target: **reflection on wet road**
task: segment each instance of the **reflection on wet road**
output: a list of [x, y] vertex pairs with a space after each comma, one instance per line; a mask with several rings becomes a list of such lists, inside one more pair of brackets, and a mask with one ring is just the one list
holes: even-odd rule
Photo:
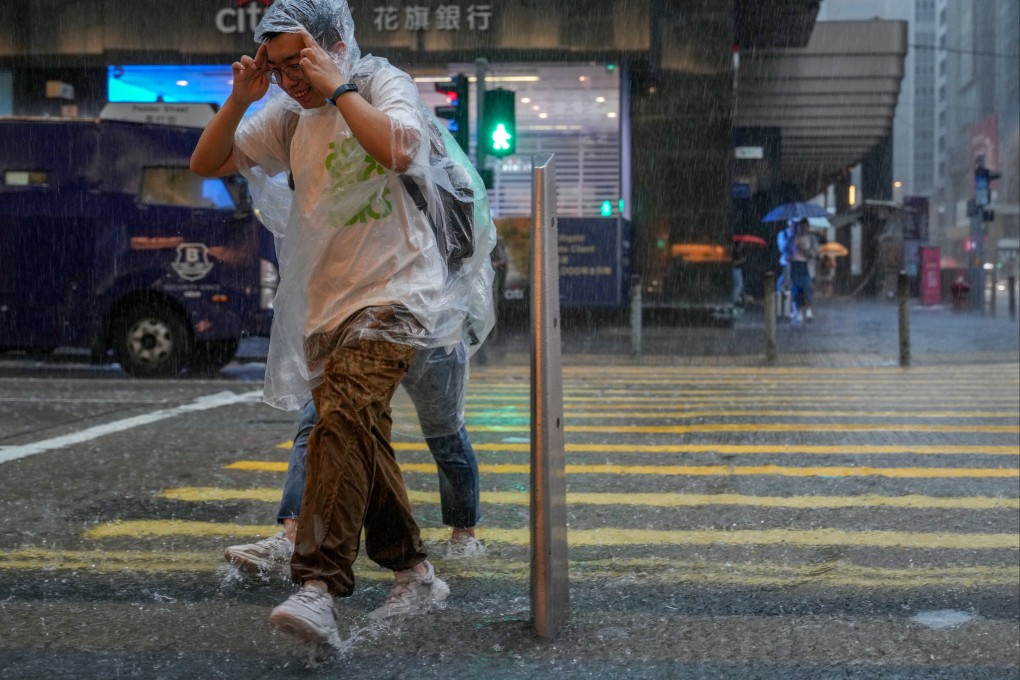
[[[913, 368], [685, 367], [627, 363], [564, 370], [572, 624], [555, 646], [542, 645], [528, 633], [529, 388], [525, 366], [474, 367], [466, 417], [481, 464], [483, 519], [478, 532], [490, 552], [474, 561], [434, 560], [455, 593], [445, 610], [358, 642], [332, 671], [460, 677], [483, 672], [514, 679], [567, 670], [584, 677], [674, 677], [784, 677], [840, 669], [844, 677], [1009, 677], [1015, 672], [1020, 564], [1020, 372], [1016, 363]], [[4, 616], [18, 623], [0, 646], [0, 660], [19, 661], [55, 628], [68, 630], [62, 645], [80, 655], [103, 650], [126, 670], [138, 667], [138, 654], [179, 654], [181, 668], [204, 668], [206, 677], [228, 677], [237, 663], [250, 674], [288, 676], [294, 650], [263, 626], [269, 606], [290, 589], [281, 576], [253, 584], [237, 581], [222, 563], [222, 546], [271, 533], [289, 448], [290, 419], [257, 404], [240, 403], [126, 433], [34, 457], [58, 456], [70, 474], [102, 483], [65, 489], [44, 502], [55, 504], [33, 525], [31, 507], [13, 485], [46, 478], [29, 460], [4, 465], [6, 508], [17, 523], [0, 544], [0, 578], [8, 585]], [[415, 432], [413, 411], [402, 393], [395, 403], [396, 450], [426, 541], [432, 546], [444, 540], [434, 462]], [[390, 575], [362, 559], [356, 571], [364, 586], [344, 607], [356, 622], [381, 599]], [[120, 609], [139, 598], [164, 626], [204, 617], [209, 626], [155, 643], [157, 624]], [[116, 641], [69, 622], [84, 609], [119, 623]]]

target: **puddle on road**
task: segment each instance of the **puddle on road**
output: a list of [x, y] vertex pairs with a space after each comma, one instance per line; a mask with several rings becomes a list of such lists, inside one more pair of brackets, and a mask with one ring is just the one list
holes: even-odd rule
[[914, 616], [911, 620], [932, 629], [940, 629], [953, 627], [961, 625], [977, 618], [975, 615], [963, 611], [948, 609], [943, 610], [938, 610], [921, 612]]

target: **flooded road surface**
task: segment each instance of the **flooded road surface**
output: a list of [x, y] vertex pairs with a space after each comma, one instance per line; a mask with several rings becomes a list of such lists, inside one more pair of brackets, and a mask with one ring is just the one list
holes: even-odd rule
[[[570, 623], [554, 641], [533, 635], [529, 583], [529, 379], [527, 363], [514, 346], [473, 366], [466, 415], [481, 467], [483, 517], [478, 534], [489, 551], [469, 561], [445, 559], [435, 464], [419, 435], [407, 395], [399, 392], [394, 409], [397, 455], [434, 564], [453, 592], [443, 609], [383, 626], [366, 618], [388, 593], [391, 576], [362, 557], [357, 564], [358, 588], [342, 605], [342, 648], [311, 669], [304, 650], [266, 625], [267, 614], [295, 588], [284, 575], [244, 576], [223, 561], [223, 547], [276, 533], [274, 520], [296, 416], [258, 403], [259, 364], [232, 367], [212, 380], [137, 381], [99, 367], [0, 365], [0, 509], [5, 519], [0, 537], [1, 665], [10, 678], [263, 678], [356, 676], [374, 678], [1017, 678], [1020, 609], [1020, 368], [1009, 346], [919, 351], [913, 368], [897, 367], [894, 352], [841, 351], [836, 331], [817, 333], [832, 341], [769, 366], [752, 354], [599, 354], [592, 349], [564, 354], [569, 539]], [[711, 344], [705, 333], [740, 334], [740, 330], [683, 331], [692, 347]]]

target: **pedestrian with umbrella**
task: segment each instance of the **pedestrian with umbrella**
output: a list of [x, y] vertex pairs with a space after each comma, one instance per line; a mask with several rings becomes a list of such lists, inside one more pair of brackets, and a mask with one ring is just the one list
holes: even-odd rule
[[[776, 291], [780, 296], [781, 315], [796, 320], [791, 308], [787, 308], [791, 284], [791, 263], [794, 258], [794, 241], [798, 223], [802, 221], [810, 235], [809, 218], [827, 217], [829, 212], [823, 207], [813, 203], [791, 202], [778, 205], [762, 218], [762, 223], [775, 222], [786, 222], [785, 226], [777, 235], [780, 271], [776, 284]], [[810, 284], [810, 275], [807, 280]]]
[[803, 320], [810, 322], [813, 318], [812, 304], [813, 300], [813, 285], [809, 265], [817, 255], [817, 243], [806, 218], [802, 218], [796, 224], [790, 252], [790, 271], [792, 287], [793, 308], [790, 322], [797, 326]]

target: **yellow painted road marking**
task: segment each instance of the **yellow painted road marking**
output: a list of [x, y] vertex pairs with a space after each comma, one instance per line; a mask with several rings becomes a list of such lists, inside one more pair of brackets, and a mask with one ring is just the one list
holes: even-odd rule
[[[584, 474], [726, 476], [768, 475], [777, 476], [804, 477], [822, 476], [829, 477], [849, 477], [872, 476], [903, 478], [1001, 478], [1020, 477], [1020, 470], [1001, 468], [894, 468], [862, 466], [858, 467], [840, 466], [802, 467], [771, 465], [751, 466], [710, 465], [672, 466], [566, 465], [566, 473], [571, 474]], [[226, 469], [257, 471], [286, 472], [287, 462], [265, 461], [237, 461], [226, 466]], [[479, 472], [491, 474], [530, 474], [530, 465], [479, 465]], [[436, 473], [435, 464], [400, 463], [401, 470], [407, 472]]]
[[[716, 373], [720, 370], [735, 373], [755, 372], [764, 374], [781, 373], [802, 373], [812, 375], [823, 373], [854, 373], [861, 372], [914, 374], [921, 373], [931, 373], [938, 375], [954, 372], [970, 376], [970, 366], [963, 367], [945, 366], [921, 366], [906, 368], [897, 366], [847, 367], [829, 366], [825, 367], [811, 366], [762, 366], [734, 367], [727, 363], [716, 366], [697, 365], [691, 366], [653, 366], [610, 363], [603, 367], [606, 372], [655, 371], [674, 368], [679, 371], [692, 372]], [[500, 366], [487, 365], [472, 369], [472, 377], [484, 375], [518, 374], [526, 370], [525, 366], [506, 365]], [[990, 363], [973, 366], [975, 372], [988, 372], [998, 368], [1005, 370], [1017, 370], [1013, 363]], [[565, 366], [564, 373], [584, 373], [588, 368], [580, 366]], [[720, 357], [720, 360], [730, 361], [730, 357]]]
[[[616, 388], [600, 390], [596, 387], [570, 388], [564, 396], [564, 402], [600, 404], [608, 400], [625, 404], [634, 403], [660, 404], [669, 399], [683, 403], [754, 402], [810, 403], [821, 402], [877, 403], [884, 402], [901, 403], [908, 398], [927, 404], [965, 405], [968, 409], [986, 404], [1001, 407], [1003, 398], [1010, 403], [1018, 401], [1012, 385], [993, 384], [977, 385], [964, 391], [968, 399], [961, 404], [960, 393], [955, 390], [932, 394], [929, 383], [919, 383], [914, 391], [887, 389], [875, 392], [869, 384], [868, 389], [833, 392], [829, 389], [809, 392], [803, 389], [792, 394], [784, 384], [747, 386], [739, 391], [731, 389], [696, 389], [648, 388], [638, 391]], [[529, 402], [530, 388], [517, 389], [469, 389], [468, 401], [495, 402], [507, 404], [525, 404]], [[667, 377], [660, 382], [669, 382]]]
[[[742, 585], [815, 585], [827, 587], [865, 587], [881, 589], [895, 589], [937, 586], [972, 588], [984, 588], [1016, 585], [1016, 566], [878, 568], [862, 566], [844, 561], [819, 564], [792, 564], [774, 565], [709, 562], [690, 562], [659, 559], [617, 558], [608, 560], [570, 561], [569, 568], [571, 581], [580, 582], [626, 577], [637, 583], [676, 582]], [[81, 551], [34, 549], [0, 551], [0, 570], [69, 570], [98, 573], [118, 573], [212, 572], [225, 567], [220, 554], [216, 552], [123, 551], [92, 550]], [[443, 562], [443, 573], [464, 578], [527, 581], [531, 569], [527, 562], [497, 559], [490, 556], [471, 563]], [[390, 581], [392, 574], [361, 559], [354, 564], [357, 580]]]
[[[734, 545], [783, 545], [795, 547], [818, 546], [846, 546], [919, 549], [1020, 549], [1020, 535], [1015, 534], [883, 531], [860, 531], [829, 529], [795, 530], [781, 529], [716, 531], [712, 530], [682, 531], [603, 528], [582, 530], [568, 530], [568, 541], [571, 546]], [[140, 520], [111, 522], [86, 530], [84, 537], [89, 540], [122, 537], [142, 538], [175, 536], [242, 537], [269, 536], [278, 532], [277, 525], [261, 526], [177, 520]], [[514, 545], [530, 545], [530, 529], [509, 529], [485, 528], [478, 531], [479, 538]], [[422, 529], [422, 537], [427, 540], [441, 541], [448, 537], [449, 528]]]
[[[926, 445], [815, 445], [793, 444], [771, 445], [697, 444], [667, 445], [617, 444], [568, 444], [564, 445], [566, 453], [662, 453], [667, 454], [682, 453], [757, 454], [771, 454], [794, 455], [804, 454], [829, 455], [997, 455], [1020, 457], [1020, 446]], [[530, 452], [531, 443], [490, 443], [472, 442], [475, 452]], [[394, 451], [402, 452], [429, 452], [427, 444], [416, 442], [393, 442]], [[275, 448], [291, 449], [292, 441], [278, 443]]]
[[[695, 507], [724, 505], [808, 509], [862, 507], [892, 507], [904, 509], [958, 509], [963, 510], [1020, 509], [1020, 498], [970, 497], [936, 497], [919, 495], [883, 496], [869, 494], [858, 496], [758, 496], [734, 494], [626, 493], [581, 493], [567, 492], [567, 504], [643, 506], [656, 507]], [[159, 497], [171, 500], [194, 502], [249, 501], [278, 503], [282, 491], [278, 488], [227, 489], [215, 487], [180, 487], [163, 490]], [[530, 493], [524, 492], [481, 492], [482, 504], [529, 505]], [[407, 491], [412, 504], [440, 504], [439, 493], [411, 490]]]
[[[769, 423], [747, 424], [713, 423], [700, 425], [627, 426], [617, 425], [594, 425], [590, 426], [568, 425], [564, 428], [566, 432], [583, 433], [621, 433], [676, 434], [728, 432], [903, 432], [929, 433], [934, 432], [956, 432], [1020, 434], [1020, 426], [1010, 425], [952, 425], [833, 423], [826, 424], [810, 423]], [[473, 424], [471, 430], [482, 432], [530, 432], [530, 425], [489, 425]]]
[[[959, 411], [955, 410], [937, 411], [845, 411], [823, 410], [811, 411], [797, 410], [700, 410], [681, 411], [671, 404], [668, 410], [638, 412], [629, 410], [624, 406], [607, 406], [601, 411], [578, 411], [567, 408], [565, 412], [567, 418], [589, 419], [608, 418], [646, 419], [674, 419], [748, 417], [770, 417], [868, 418], [925, 419], [1017, 419], [1020, 413], [1007, 411]], [[512, 411], [471, 409], [466, 412], [467, 418], [526, 418], [530, 416], [528, 408], [519, 408]]]
[[[789, 392], [791, 386], [795, 386], [801, 394], [831, 395], [833, 386], [854, 396], [866, 396], [872, 387], [901, 394], [924, 394], [931, 390], [951, 390], [953, 394], [972, 394], [986, 397], [990, 391], [1009, 395], [1009, 388], [1017, 384], [1016, 377], [986, 376], [940, 380], [929, 378], [905, 380], [863, 376], [828, 378], [790, 382], [782, 378], [765, 378], [749, 381], [742, 378], [715, 379], [696, 376], [676, 376], [663, 374], [652, 377], [641, 376], [630, 378], [569, 378], [564, 381], [565, 396], [584, 396], [594, 388], [605, 396], [633, 393], [635, 389], [649, 387], [646, 391], [661, 394], [693, 393], [735, 391], [742, 393], [776, 393]], [[492, 393], [526, 397], [531, 390], [527, 382], [509, 384], [491, 383], [470, 385], [468, 395]]]
[[[732, 454], [756, 454], [881, 455], [904, 454], [937, 455], [1004, 455], [1020, 457], [1020, 446], [922, 445], [808, 445], [798, 444], [764, 445], [698, 444], [672, 445], [608, 444], [568, 444], [564, 445], [567, 453], [709, 453]], [[475, 452], [530, 452], [531, 443], [472, 443]], [[397, 451], [415, 451], [428, 452], [427, 444], [415, 442], [395, 442], [392, 447]], [[291, 446], [289, 442], [280, 446], [287, 448]]]

